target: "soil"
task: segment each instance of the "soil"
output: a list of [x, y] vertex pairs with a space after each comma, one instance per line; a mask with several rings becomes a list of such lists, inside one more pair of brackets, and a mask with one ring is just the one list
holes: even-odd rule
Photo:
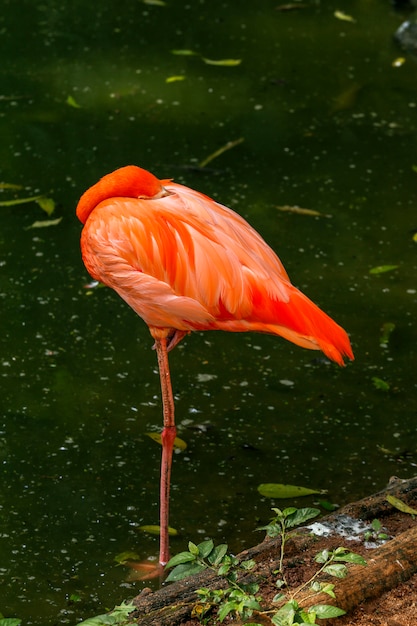
[[[384, 544], [372, 548], [366, 547], [363, 540], [347, 540], [335, 534], [325, 537], [313, 537], [309, 531], [297, 532], [286, 544], [284, 567], [289, 589], [294, 589], [310, 579], [318, 567], [314, 557], [323, 549], [331, 550], [341, 546], [364, 557], [369, 566], [353, 566], [346, 579], [329, 578], [329, 582], [335, 583], [336, 601], [326, 596], [304, 603], [302, 596], [296, 599], [304, 606], [320, 603], [334, 604], [348, 610], [346, 615], [335, 619], [317, 620], [320, 625], [332, 626], [415, 626], [417, 621], [417, 524], [413, 515], [400, 511], [387, 503], [386, 494], [394, 495], [415, 509], [417, 502], [417, 477], [407, 481], [394, 480], [385, 491], [343, 508], [343, 513], [369, 523], [375, 518], [381, 522], [384, 531], [391, 539]], [[134, 600], [139, 610], [131, 615], [139, 625], [164, 626], [201, 626], [201, 621], [189, 618], [191, 609], [196, 601], [195, 589], [204, 586], [218, 588], [218, 579], [205, 572], [200, 575], [165, 587], [154, 593], [146, 590]], [[276, 573], [280, 547], [278, 540], [268, 539], [238, 556], [242, 559], [255, 558], [257, 565], [253, 573], [260, 585], [259, 594], [262, 598], [262, 613], [254, 614], [249, 622], [265, 625], [272, 625], [267, 609], [273, 609], [271, 602], [277, 592]], [[239, 621], [226, 619], [221, 623], [239, 625]], [[336, 516], [328, 516], [329, 521]]]

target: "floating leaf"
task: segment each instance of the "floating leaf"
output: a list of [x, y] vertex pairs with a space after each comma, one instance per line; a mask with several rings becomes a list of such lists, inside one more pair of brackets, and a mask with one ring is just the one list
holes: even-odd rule
[[389, 272], [394, 270], [398, 268], [400, 266], [396, 265], [383, 265], [381, 266], [377, 266], [369, 270], [370, 275], [371, 274], [379, 274]]
[[403, 57], [399, 57], [395, 59], [394, 60], [391, 65], [393, 66], [391, 67], [401, 67], [406, 61], [407, 60]]
[[82, 108], [76, 101], [73, 96], [70, 95], [67, 97], [66, 104], [74, 108]]
[[415, 509], [409, 506], [401, 500], [391, 495], [387, 495], [386, 500], [393, 506], [399, 510], [405, 513], [407, 513], [413, 515], [417, 515], [417, 509]]
[[[183, 451], [187, 448], [187, 445], [185, 441], [177, 437], [174, 440], [174, 448], [178, 450]], [[149, 437], [154, 441], [159, 444], [162, 445], [162, 437], [161, 433], [151, 432], [145, 433], [145, 435]]]
[[43, 196], [36, 200], [37, 203], [47, 214], [49, 216], [54, 212], [55, 208], [55, 201], [51, 198], [44, 196]]
[[203, 168], [209, 163], [213, 160], [221, 155], [225, 152], [235, 147], [243, 142], [245, 138], [239, 138], [239, 139], [227, 142], [226, 144], [211, 154], [205, 159], [199, 163], [199, 167]]
[[155, 6], [167, 6], [167, 3], [162, 0], [142, 0], [143, 3], [148, 5]]
[[[138, 530], [154, 535], [159, 535], [160, 533], [160, 526], [158, 525], [143, 525], [139, 527], [138, 526]], [[178, 535], [178, 531], [172, 527], [168, 527], [168, 533], [170, 536], [174, 536]]]
[[262, 495], [266, 497], [275, 498], [291, 498], [304, 496], [321, 493], [320, 491], [298, 486], [283, 484], [265, 483], [258, 486], [258, 492]]
[[171, 50], [171, 53], [175, 55], [184, 56], [199, 56], [199, 53], [196, 52], [192, 50], [186, 49], [174, 49], [176, 50]]
[[187, 78], [183, 75], [176, 75], [168, 77], [167, 77], [165, 81], [167, 83], [171, 83], [185, 80]]
[[356, 21], [353, 17], [341, 11], [337, 10], [334, 13], [334, 17], [337, 19], [353, 23]]
[[17, 198], [12, 200], [2, 201], [0, 202], [0, 206], [13, 206], [32, 202], [37, 201], [44, 197], [43, 195], [36, 195], [38, 196], [33, 196], [25, 198]]
[[29, 226], [24, 230], [27, 230], [37, 228], [42, 228], [46, 227], [55, 226], [59, 224], [62, 220], [63, 218], [61, 217], [54, 220], [48, 220], [36, 221], [32, 223], [33, 224]]
[[315, 210], [302, 208], [295, 206], [284, 205], [282, 206], [276, 206], [277, 210], [284, 212], [288, 212], [298, 214], [310, 216], [325, 217], [329, 218], [332, 215], [326, 214], [321, 213]]
[[414, 242], [417, 242], [417, 231], [415, 234], [414, 232], [413, 238], [412, 238]]
[[241, 59], [230, 59], [214, 60], [202, 57], [202, 59], [206, 64], [216, 66], [225, 66], [230, 67], [240, 65], [241, 61]]
[[386, 392], [390, 390], [390, 385], [381, 379], [377, 377], [372, 377], [372, 381], [376, 389]]

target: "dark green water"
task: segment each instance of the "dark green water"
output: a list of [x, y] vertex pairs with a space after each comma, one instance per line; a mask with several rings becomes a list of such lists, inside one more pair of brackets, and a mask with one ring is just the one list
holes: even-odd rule
[[[0, 208], [1, 391], [0, 444], [0, 612], [31, 625], [73, 624], [137, 594], [144, 584], [126, 581], [127, 571], [115, 565], [114, 556], [129, 549], [144, 557], [157, 554], [157, 539], [139, 533], [139, 525], [158, 523], [159, 447], [144, 434], [161, 427], [161, 411], [156, 360], [147, 328], [116, 295], [105, 289], [84, 289], [89, 280], [81, 262], [75, 204], [86, 187], [114, 168], [133, 162], [202, 191], [237, 210], [255, 226], [279, 254], [295, 284], [333, 316], [350, 334], [357, 360], [343, 370], [329, 364], [317, 353], [303, 350], [275, 337], [213, 333], [195, 334], [174, 351], [171, 360], [180, 435], [189, 448], [174, 459], [171, 524], [181, 533], [172, 542], [173, 553], [182, 550], [188, 541], [211, 537], [237, 551], [262, 539], [253, 529], [268, 519], [274, 503], [259, 496], [256, 487], [260, 482], [284, 482], [327, 490], [327, 499], [342, 504], [383, 488], [392, 474], [407, 478], [416, 472], [416, 254], [416, 172], [417, 64], [410, 59], [396, 68], [393, 60], [402, 56], [391, 37], [405, 16], [395, 12], [388, 1], [310, 2], [311, 7], [289, 12], [277, 11], [278, 2], [169, 2], [163, 7], [137, 2], [5, 2], [1, 15], [0, 182], [24, 185], [22, 191], [0, 190], [0, 201], [45, 193], [58, 203], [52, 219], [63, 217], [56, 227], [29, 229], [36, 220], [49, 219], [35, 203]], [[211, 162], [204, 172], [194, 167], [221, 146], [242, 137], [245, 141]], [[296, 205], [332, 216], [320, 218], [278, 211], [280, 205]], [[242, 59], [239, 66], [208, 66], [202, 59]], [[381, 326], [396, 324], [387, 346], [380, 346]], [[398, 265], [395, 271], [374, 275], [368, 270], [379, 265]], [[356, 22], [335, 19], [334, 10], [345, 10]], [[389, 383], [389, 392], [375, 388], [373, 376]], [[173, 56], [174, 50], [192, 49], [201, 56]], [[183, 81], [165, 82], [171, 76], [185, 76]], [[71, 604], [72, 593], [82, 600]]]

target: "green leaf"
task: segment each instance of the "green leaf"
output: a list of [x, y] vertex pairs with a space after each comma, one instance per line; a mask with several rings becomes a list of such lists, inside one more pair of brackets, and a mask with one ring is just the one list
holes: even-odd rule
[[289, 498], [300, 497], [315, 494], [321, 493], [320, 491], [303, 487], [285, 484], [265, 483], [258, 486], [258, 492], [262, 495], [266, 497], [275, 498]]
[[189, 552], [196, 557], [199, 555], [199, 550], [198, 546], [194, 543], [190, 541], [189, 540], [188, 546]]
[[399, 510], [405, 513], [407, 513], [413, 515], [417, 515], [417, 509], [411, 507], [399, 499], [394, 496], [390, 495], [386, 495], [386, 500], [393, 506]]
[[398, 265], [380, 265], [382, 266], [377, 266], [370, 269], [369, 273], [374, 275], [389, 272], [394, 270], [398, 268], [400, 266]]
[[314, 612], [317, 618], [321, 619], [325, 619], [334, 618], [345, 614], [346, 612], [338, 607], [331, 605], [321, 605], [320, 604], [309, 607], [309, 612]]
[[183, 552], [179, 553], [171, 558], [168, 562], [165, 567], [168, 569], [178, 565], [181, 564], [193, 561], [193, 562], [196, 560], [195, 555], [189, 552]]
[[188, 49], [174, 49], [176, 50], [171, 50], [171, 53], [175, 55], [184, 56], [199, 56], [199, 54], [198, 53]]
[[172, 582], [181, 580], [187, 577], [192, 576], [206, 569], [205, 565], [195, 562], [190, 563], [184, 563], [176, 566], [170, 573], [166, 580], [168, 582]]
[[386, 392], [390, 390], [390, 384], [381, 379], [377, 377], [372, 377], [372, 381], [376, 389]]
[[18, 626], [21, 624], [22, 620], [18, 618], [3, 618], [1, 619], [0, 620], [0, 626]]
[[345, 565], [338, 563], [332, 563], [325, 567], [323, 571], [324, 571], [330, 575], [339, 578], [345, 578], [348, 572], [348, 571]]
[[199, 543], [198, 546], [198, 555], [203, 559], [208, 557], [208, 556], [212, 551], [214, 547], [214, 542], [210, 539]]
[[396, 326], [395, 323], [387, 322], [385, 323], [384, 323], [382, 327], [382, 331], [379, 342], [380, 342], [380, 345], [384, 346], [388, 344], [390, 337], [391, 333], [394, 331]]
[[333, 590], [335, 586], [334, 584], [326, 583], [328, 584], [323, 584], [320, 591], [326, 594], [335, 599], [337, 597], [336, 596]]
[[[174, 449], [180, 450], [181, 451], [186, 450], [187, 446], [186, 442], [181, 439], [177, 437], [175, 437], [174, 442]], [[157, 443], [161, 445], [162, 445], [162, 437], [161, 433], [152, 432], [148, 432], [144, 434], [147, 436]]]
[[183, 75], [174, 75], [166, 78], [165, 81], [167, 84], [171, 83], [185, 80], [187, 78]]
[[26, 227], [25, 231], [26, 230], [39, 228], [43, 228], [57, 225], [61, 222], [63, 218], [62, 217], [52, 220], [47, 220], [37, 221], [33, 222], [30, 226]]
[[44, 196], [42, 196], [36, 200], [37, 204], [39, 205], [42, 210], [46, 212], [49, 217], [54, 211], [55, 209], [55, 201], [51, 198]]
[[218, 544], [220, 545], [216, 546], [208, 557], [208, 561], [214, 566], [218, 566], [227, 552], [228, 546], [227, 544]]
[[218, 617], [220, 621], [221, 623], [227, 615], [231, 612], [235, 610], [237, 606], [236, 602], [232, 601], [228, 601], [223, 604], [220, 608], [218, 612]]
[[119, 564], [125, 564], [128, 560], [136, 561], [140, 560], [140, 556], [135, 552], [131, 551], [125, 551], [123, 552], [118, 554], [114, 557], [114, 561]]
[[19, 198], [12, 200], [2, 201], [0, 202], [0, 206], [5, 206], [5, 207], [18, 205], [32, 202], [37, 201], [45, 196], [41, 195], [36, 195], [38, 196], [33, 196], [25, 198]]
[[67, 97], [66, 104], [74, 108], [80, 108], [82, 107], [78, 104], [73, 96], [70, 95]]
[[334, 555], [334, 561], [341, 561], [356, 564], [365, 566], [367, 565], [367, 561], [361, 556], [355, 553], [351, 552], [347, 552], [346, 554], [338, 556], [339, 555]]
[[[139, 527], [138, 526], [138, 530], [153, 535], [159, 535], [160, 533], [160, 526], [158, 525], [143, 525]], [[178, 535], [178, 531], [174, 528], [172, 527], [168, 527], [168, 534], [171, 536], [176, 536]]]
[[310, 507], [305, 508], [297, 509], [294, 512], [286, 517], [285, 524], [287, 528], [298, 526], [313, 518], [318, 516], [320, 514], [320, 510], [316, 508]]
[[230, 59], [214, 60], [206, 58], [202, 58], [203, 62], [209, 65], [218, 66], [225, 66], [230, 67], [240, 65], [241, 61], [241, 59]]

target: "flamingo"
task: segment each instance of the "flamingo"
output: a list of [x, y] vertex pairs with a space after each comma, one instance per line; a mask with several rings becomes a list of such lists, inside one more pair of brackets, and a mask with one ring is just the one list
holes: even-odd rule
[[155, 175], [137, 166], [128, 165], [104, 176], [81, 196], [76, 211], [77, 216], [84, 226], [81, 235], [81, 251], [85, 267], [93, 278], [115, 290], [148, 326], [154, 341], [159, 369], [163, 410], [162, 451], [160, 485], [160, 532], [159, 569], [163, 568], [169, 559], [168, 519], [171, 470], [174, 441], [176, 434], [174, 403], [168, 359], [168, 354], [190, 331], [217, 330], [236, 332], [255, 331], [281, 336], [299, 346], [320, 351], [339, 365], [344, 365], [344, 358], [354, 359], [349, 339], [345, 331], [292, 284], [279, 258], [256, 231], [238, 214], [201, 193], [168, 179], [159, 180]]

